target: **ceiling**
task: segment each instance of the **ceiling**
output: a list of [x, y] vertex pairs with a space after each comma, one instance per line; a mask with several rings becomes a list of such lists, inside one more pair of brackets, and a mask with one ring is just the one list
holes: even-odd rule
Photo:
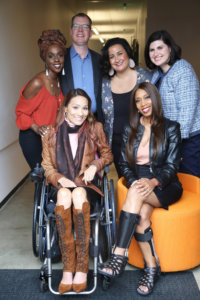
[[119, 36], [127, 39], [131, 43], [134, 38], [140, 39], [141, 32], [140, 27], [144, 25], [146, 16], [146, 0], [129, 0], [125, 2], [118, 0], [101, 0], [97, 1], [93, 0], [81, 0], [81, 6], [87, 13], [91, 18], [93, 22], [93, 26], [99, 31], [99, 35], [94, 34], [91, 39], [96, 40], [101, 38], [105, 41], [110, 38]]

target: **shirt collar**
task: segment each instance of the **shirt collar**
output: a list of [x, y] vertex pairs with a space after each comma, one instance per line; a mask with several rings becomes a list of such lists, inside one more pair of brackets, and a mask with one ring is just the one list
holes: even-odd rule
[[[76, 56], [80, 56], [75, 49], [73, 45], [72, 45], [70, 49], [70, 54], [71, 58], [74, 58]], [[84, 59], [89, 58], [90, 59], [91, 58], [91, 54], [88, 48], [87, 51], [86, 55]]]

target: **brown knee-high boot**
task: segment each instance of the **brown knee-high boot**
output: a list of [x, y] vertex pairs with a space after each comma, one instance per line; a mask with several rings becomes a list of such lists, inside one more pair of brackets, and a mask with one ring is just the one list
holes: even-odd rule
[[[75, 247], [74, 238], [72, 230], [72, 222], [71, 211], [71, 207], [67, 209], [64, 209], [64, 206], [60, 205], [62, 206], [56, 206], [55, 211], [56, 219], [56, 223], [59, 236], [59, 244], [62, 256], [63, 267], [63, 271], [67, 272], [71, 272], [74, 273], [75, 269]], [[60, 294], [70, 291], [72, 288], [72, 284], [64, 284], [60, 283], [59, 285], [59, 289], [58, 290]]]
[[[74, 220], [76, 236], [76, 249], [77, 259], [76, 268], [76, 272], [79, 272], [88, 273], [89, 261], [89, 250], [90, 228], [90, 206], [89, 202], [84, 202], [82, 207], [82, 211], [74, 208], [73, 211]], [[87, 285], [87, 279], [84, 283], [78, 284], [74, 284], [73, 282], [73, 290], [77, 293], [78, 293], [86, 289]]]

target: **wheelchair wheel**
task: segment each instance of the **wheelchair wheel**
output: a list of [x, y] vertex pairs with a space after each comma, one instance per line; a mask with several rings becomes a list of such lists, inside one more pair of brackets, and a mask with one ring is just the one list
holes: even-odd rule
[[104, 291], [108, 290], [109, 286], [110, 288], [111, 282], [111, 278], [104, 276], [102, 276], [102, 286], [103, 290], [106, 290]]
[[108, 245], [109, 252], [109, 256], [112, 252], [112, 248], [113, 246], [116, 242], [116, 217], [115, 208], [114, 189], [114, 185], [113, 180], [108, 181], [107, 175], [106, 177], [104, 174], [103, 178], [103, 182], [104, 202], [104, 212], [105, 210], [104, 224], [106, 229]]
[[103, 262], [107, 261], [108, 257], [109, 257], [108, 246], [108, 242], [106, 233], [105, 228], [105, 227], [100, 224], [99, 227], [99, 242], [98, 240], [99, 248], [99, 253], [101, 256]]
[[48, 291], [49, 287], [48, 289], [48, 279], [47, 272], [48, 268], [46, 264], [41, 267], [40, 276], [40, 291], [43, 293], [47, 291]]
[[[99, 223], [99, 227], [98, 244], [98, 250], [100, 257], [101, 255], [102, 262], [104, 262], [108, 259], [109, 255], [108, 250], [108, 246], [107, 235], [105, 230], [105, 226], [104, 226]], [[95, 221], [91, 221], [91, 229], [93, 241], [95, 240]]]
[[39, 232], [39, 214], [40, 210], [39, 206], [40, 204], [41, 190], [41, 186], [42, 186], [41, 182], [37, 182], [39, 183], [35, 183], [34, 203], [33, 215], [32, 232], [32, 244], [33, 252], [36, 257], [38, 257], [39, 253], [39, 248], [38, 250], [39, 244], [38, 246]]
[[110, 205], [112, 213], [112, 245], [115, 245], [117, 240], [117, 234], [116, 217], [116, 208], [115, 204], [114, 189], [114, 183], [112, 179], [110, 181]]
[[46, 217], [44, 206], [45, 208], [46, 198], [46, 188], [45, 181], [43, 181], [42, 186], [41, 193], [40, 206], [39, 223], [39, 245], [38, 250], [39, 248], [39, 257], [42, 262], [43, 262], [45, 257], [46, 251], [46, 228], [45, 215]]

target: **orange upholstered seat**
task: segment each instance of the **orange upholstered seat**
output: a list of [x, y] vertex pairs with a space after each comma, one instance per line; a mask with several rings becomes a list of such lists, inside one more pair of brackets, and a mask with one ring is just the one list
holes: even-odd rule
[[[180, 200], [174, 204], [170, 205], [168, 210], [160, 208], [154, 209], [151, 219], [152, 223], [153, 235], [154, 242], [157, 255], [159, 258], [161, 266], [161, 270], [164, 272], [169, 272], [185, 270], [192, 268], [200, 264], [200, 178], [187, 174], [179, 173], [178, 175], [183, 187], [183, 194]], [[138, 245], [134, 238], [133, 239], [129, 248], [129, 263], [137, 267], [144, 268], [143, 259]], [[118, 217], [127, 193], [127, 189], [124, 183], [125, 178], [121, 177], [118, 182]]]

